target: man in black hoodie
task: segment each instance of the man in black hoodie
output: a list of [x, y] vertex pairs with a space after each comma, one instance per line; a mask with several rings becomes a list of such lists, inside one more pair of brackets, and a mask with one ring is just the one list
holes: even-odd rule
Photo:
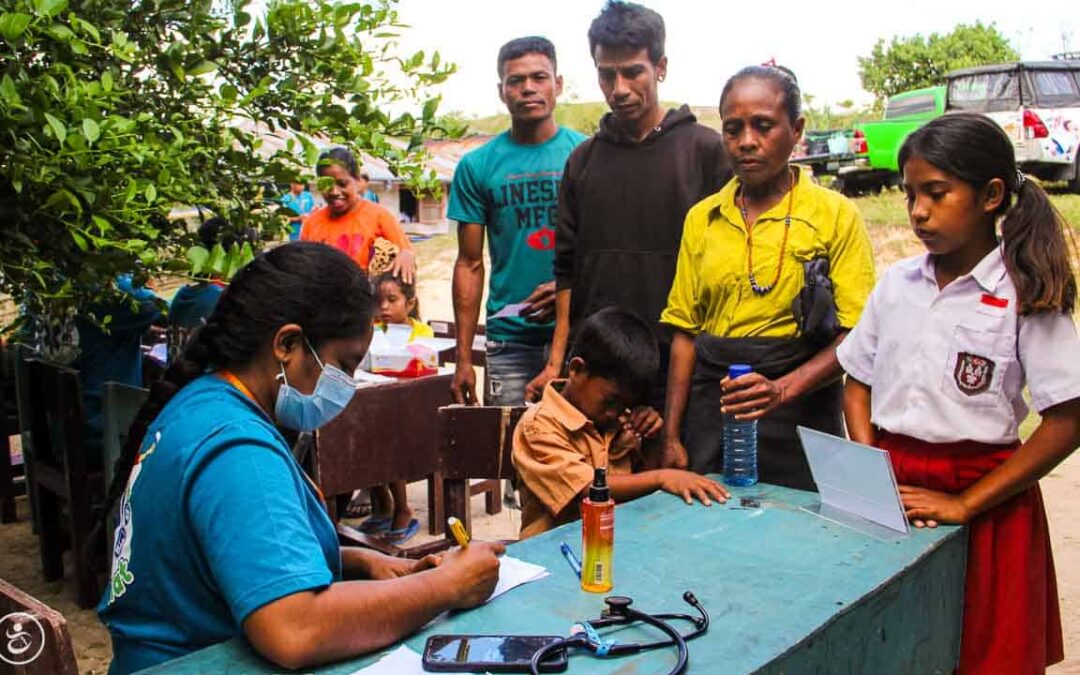
[[564, 171], [559, 198], [555, 267], [557, 288], [556, 325], [549, 362], [543, 372], [528, 386], [527, 397], [537, 401], [547, 381], [559, 376], [575, 327], [594, 311], [613, 305], [636, 313], [656, 327], [663, 357], [661, 372], [650, 400], [662, 411], [671, 335], [658, 322], [673, 281], [685, 215], [694, 204], [719, 190], [732, 176], [720, 134], [698, 123], [687, 106], [666, 111], [660, 105], [656, 85], [665, 78], [667, 61], [664, 50], [665, 31], [662, 16], [638, 4], [610, 1], [591, 25], [588, 35], [600, 87], [611, 110], [601, 121], [599, 131], [571, 154]]

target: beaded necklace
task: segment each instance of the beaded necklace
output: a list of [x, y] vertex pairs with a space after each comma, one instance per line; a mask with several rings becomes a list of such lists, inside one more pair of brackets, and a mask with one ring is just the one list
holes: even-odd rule
[[791, 222], [793, 195], [796, 180], [793, 171], [791, 177], [791, 183], [788, 194], [787, 212], [784, 221], [784, 233], [779, 255], [777, 272], [772, 282], [765, 286], [760, 286], [755, 278], [753, 260], [753, 242], [752, 227], [749, 221], [744, 192], [741, 186], [737, 195], [738, 206], [747, 231], [747, 244], [748, 276], [752, 290], [759, 295], [765, 295], [772, 291], [781, 277], [782, 269]]

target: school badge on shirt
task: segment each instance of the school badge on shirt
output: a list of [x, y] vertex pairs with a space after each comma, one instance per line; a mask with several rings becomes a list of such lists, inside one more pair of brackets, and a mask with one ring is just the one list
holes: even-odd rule
[[965, 352], [959, 352], [957, 358], [954, 374], [954, 379], [959, 389], [967, 395], [972, 396], [986, 391], [991, 383], [995, 366], [993, 361], [985, 357]]

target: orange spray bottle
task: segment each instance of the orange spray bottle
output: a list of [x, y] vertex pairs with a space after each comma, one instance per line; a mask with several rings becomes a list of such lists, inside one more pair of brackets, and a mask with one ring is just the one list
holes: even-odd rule
[[605, 593], [613, 588], [612, 572], [614, 536], [614, 516], [615, 504], [611, 497], [606, 475], [606, 468], [598, 467], [594, 469], [594, 481], [590, 488], [588, 497], [582, 500], [581, 508], [582, 518], [582, 543], [583, 561], [581, 579], [581, 586], [583, 590], [596, 593]]

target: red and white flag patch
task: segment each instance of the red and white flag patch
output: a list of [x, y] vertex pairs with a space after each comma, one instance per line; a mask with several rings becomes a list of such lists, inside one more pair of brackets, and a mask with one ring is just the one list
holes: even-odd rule
[[981, 303], [990, 306], [1000, 308], [1006, 308], [1010, 301], [1006, 298], [1001, 298], [988, 294], [983, 293], [981, 297]]

